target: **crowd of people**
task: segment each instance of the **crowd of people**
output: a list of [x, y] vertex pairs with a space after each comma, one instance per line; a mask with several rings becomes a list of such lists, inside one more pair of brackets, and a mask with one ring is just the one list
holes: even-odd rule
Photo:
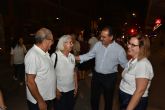
[[[18, 39], [16, 44], [11, 47], [11, 65], [13, 65], [15, 69], [15, 73], [12, 78], [20, 80], [20, 85], [22, 85], [25, 81], [27, 98], [27, 103], [29, 110], [74, 110], [74, 106], [78, 90], [78, 79], [84, 79], [86, 72], [81, 72], [86, 70], [86, 66], [92, 73], [91, 86], [91, 110], [99, 110], [99, 103], [101, 94], [103, 94], [104, 100], [104, 110], [113, 110], [113, 101], [115, 86], [117, 81], [118, 67], [119, 65], [123, 68], [122, 77], [119, 87], [119, 106], [120, 110], [146, 110], [147, 106], [149, 88], [151, 84], [152, 79], [154, 75], [151, 63], [148, 59], [150, 51], [150, 42], [148, 38], [142, 34], [135, 35], [130, 38], [127, 44], [127, 53], [122, 46], [115, 41], [115, 36], [113, 33], [112, 27], [106, 26], [100, 31], [100, 38], [98, 38], [93, 34], [91, 34], [91, 38], [86, 43], [82, 37], [79, 41], [75, 34], [70, 34], [61, 36], [58, 41], [55, 51], [50, 55], [48, 51], [50, 50], [54, 40], [52, 32], [46, 28], [42, 28], [38, 30], [35, 34], [35, 44], [27, 51], [23, 41], [22, 36]], [[5, 104], [0, 99], [0, 108], [6, 108]], [[91, 60], [90, 64], [92, 64], [93, 68], [86, 63], [84, 63]], [[0, 98], [2, 97], [0, 91]], [[84, 47], [88, 45], [90, 47]]]

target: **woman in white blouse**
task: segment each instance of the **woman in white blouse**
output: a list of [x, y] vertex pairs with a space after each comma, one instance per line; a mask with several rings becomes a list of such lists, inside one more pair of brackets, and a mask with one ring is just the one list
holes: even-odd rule
[[149, 56], [150, 50], [150, 42], [148, 38], [148, 37], [142, 35], [139, 35], [131, 37], [127, 45], [128, 49], [128, 55], [132, 57], [131, 58], [127, 65], [122, 74], [122, 79], [120, 85], [119, 100], [120, 98], [120, 110], [146, 110], [148, 101], [148, 90], [150, 86], [151, 82], [152, 79], [154, 75], [152, 66], [150, 62], [147, 58]]
[[56, 50], [56, 55], [54, 52], [51, 57], [51, 58], [54, 64], [55, 64], [55, 59], [57, 59], [56, 67], [55, 68], [55, 72], [57, 80], [57, 84], [56, 97], [57, 101], [56, 99], [55, 109], [58, 110], [73, 110], [74, 106], [75, 99], [74, 97], [77, 93], [77, 87], [78, 89], [77, 81], [77, 77], [75, 67], [75, 60], [74, 55], [70, 53], [72, 49], [73, 45], [72, 38], [70, 35], [63, 35], [59, 40]]
[[23, 38], [21, 37], [19, 37], [13, 44], [11, 48], [11, 54], [10, 52], [11, 56], [11, 65], [14, 66], [14, 71], [15, 69], [13, 77], [14, 80], [18, 80], [20, 81], [20, 85], [23, 85], [25, 73], [24, 60], [25, 55], [27, 52], [26, 48], [23, 42]]

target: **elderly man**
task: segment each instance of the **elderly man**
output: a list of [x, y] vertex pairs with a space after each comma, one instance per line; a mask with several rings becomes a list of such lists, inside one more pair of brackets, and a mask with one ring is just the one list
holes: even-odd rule
[[117, 43], [114, 40], [113, 32], [110, 26], [107, 26], [103, 28], [101, 32], [101, 41], [97, 42], [94, 46], [87, 54], [81, 55], [76, 57], [76, 60], [80, 60], [81, 62], [89, 60], [93, 58], [95, 58], [95, 70], [92, 77], [91, 88], [91, 102], [92, 110], [99, 110], [99, 100], [102, 92], [104, 96], [105, 108], [104, 110], [112, 110], [113, 98], [113, 94], [115, 87], [117, 76], [118, 69], [117, 71], [118, 64], [119, 64], [124, 68], [127, 62], [126, 54], [124, 49]]
[[52, 33], [49, 29], [43, 28], [42, 28], [38, 30], [35, 35], [36, 44], [29, 50], [25, 57], [25, 69], [26, 73], [27, 97], [27, 101], [29, 109], [30, 110], [50, 110], [52, 107], [52, 102], [53, 102], [55, 98], [56, 82], [55, 72], [54, 70], [53, 63], [49, 56], [48, 51], [53, 43], [53, 37]]

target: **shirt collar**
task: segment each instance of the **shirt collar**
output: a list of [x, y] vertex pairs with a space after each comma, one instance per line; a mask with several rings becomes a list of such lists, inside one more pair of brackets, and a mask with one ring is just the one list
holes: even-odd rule
[[36, 45], [34, 43], [34, 47], [40, 54], [45, 55], [49, 55], [49, 53], [47, 52], [45, 52], [40, 48]]
[[136, 57], [135, 59], [131, 59], [129, 62], [129, 63], [134, 64], [138, 61]]
[[113, 43], [110, 43], [107, 47], [113, 46], [116, 42], [114, 41], [111, 42]]
[[[59, 54], [65, 57], [67, 57], [60, 51], [59, 50]], [[71, 55], [71, 54], [70, 52], [68, 55], [68, 59]]]

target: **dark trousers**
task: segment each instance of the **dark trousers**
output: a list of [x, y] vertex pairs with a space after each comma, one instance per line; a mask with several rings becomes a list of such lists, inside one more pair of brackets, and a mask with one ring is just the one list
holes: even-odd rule
[[[127, 107], [131, 99], [132, 95], [126, 93], [120, 90], [119, 93], [120, 108], [120, 110], [126, 110]], [[148, 97], [142, 97], [140, 100], [139, 104], [138, 104], [134, 110], [146, 110], [148, 102]]]
[[18, 79], [20, 82], [24, 82], [25, 72], [25, 68], [24, 64], [14, 64], [14, 70], [15, 68], [14, 75], [17, 79], [18, 77]]
[[74, 108], [75, 101], [74, 94], [74, 90], [67, 92], [61, 92], [62, 95], [60, 99], [58, 101], [56, 98], [55, 105], [55, 110], [73, 110]]
[[94, 72], [91, 83], [91, 104], [92, 110], [99, 110], [99, 103], [101, 94], [103, 93], [104, 97], [105, 106], [104, 110], [112, 110], [113, 98], [114, 91], [116, 83], [117, 77], [117, 73], [106, 74], [102, 74], [100, 73]]
[[[36, 104], [38, 103], [34, 104], [31, 102], [27, 100], [28, 109], [31, 110], [39, 110], [38, 104]], [[53, 107], [54, 109], [55, 100], [56, 99], [53, 100], [45, 101], [47, 105], [47, 110], [54, 110]]]

